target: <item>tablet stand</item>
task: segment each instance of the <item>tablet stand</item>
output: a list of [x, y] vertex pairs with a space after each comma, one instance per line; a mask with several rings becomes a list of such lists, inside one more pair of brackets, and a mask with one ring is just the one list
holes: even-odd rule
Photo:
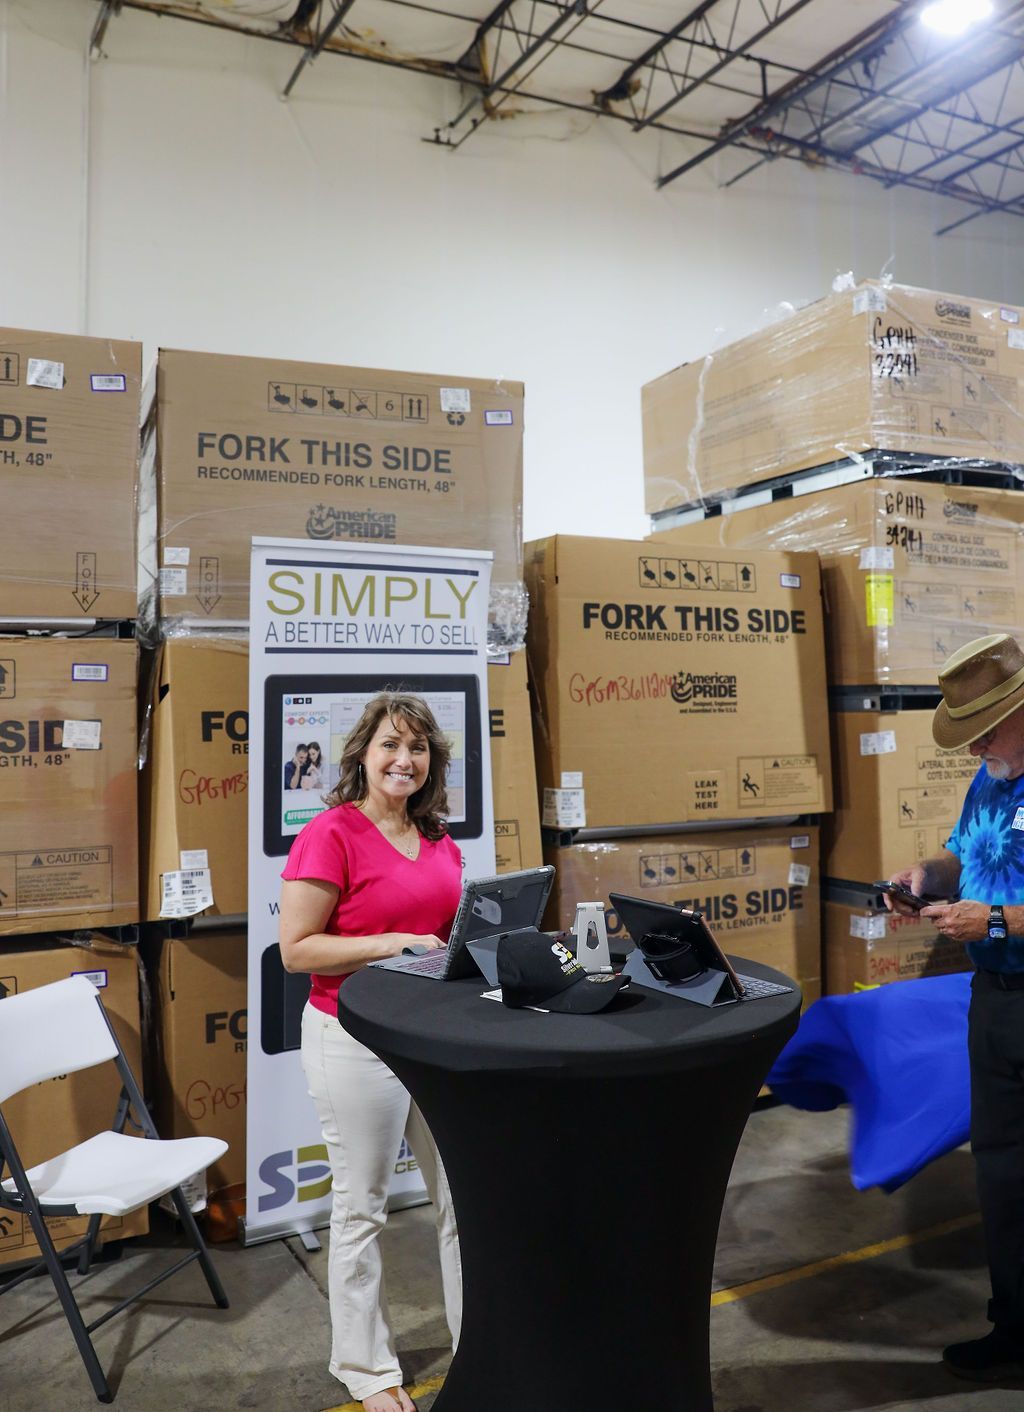
[[572, 932], [575, 938], [575, 951], [576, 959], [588, 973], [608, 973], [612, 971], [603, 905], [599, 902], [578, 902]]
[[630, 955], [623, 969], [623, 974], [629, 977], [634, 984], [655, 990], [707, 1007], [731, 1003], [736, 999], [728, 975], [722, 971], [706, 969], [698, 975], [681, 982], [669, 983], [656, 978], [646, 964], [638, 947]]
[[491, 987], [496, 987], [500, 984], [497, 971], [497, 951], [499, 935], [467, 941], [467, 948], [483, 977]]

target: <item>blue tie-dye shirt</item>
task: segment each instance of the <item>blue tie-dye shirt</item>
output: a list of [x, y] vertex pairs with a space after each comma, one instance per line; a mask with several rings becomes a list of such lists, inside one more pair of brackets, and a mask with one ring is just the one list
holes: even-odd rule
[[[960, 898], [1005, 906], [1024, 904], [1024, 776], [1003, 782], [992, 778], [983, 764], [969, 787], [960, 817], [947, 844], [948, 849], [961, 859]], [[966, 949], [975, 965], [985, 970], [1008, 972], [1024, 971], [1024, 936], [1010, 936], [1003, 942], [968, 942]]]

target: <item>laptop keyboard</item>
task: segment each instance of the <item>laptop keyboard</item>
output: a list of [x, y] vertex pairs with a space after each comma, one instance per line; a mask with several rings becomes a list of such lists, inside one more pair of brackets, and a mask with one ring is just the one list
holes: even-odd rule
[[744, 988], [742, 999], [756, 998], [791, 992], [793, 987], [779, 984], [740, 974], [739, 978]]
[[446, 968], [448, 957], [446, 949], [440, 949], [420, 957], [401, 958], [402, 965], [391, 968], [400, 969], [403, 973], [407, 973], [435, 976], [442, 976]]

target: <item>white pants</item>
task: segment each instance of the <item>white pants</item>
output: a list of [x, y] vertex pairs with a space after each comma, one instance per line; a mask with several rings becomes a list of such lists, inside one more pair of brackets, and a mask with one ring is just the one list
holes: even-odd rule
[[454, 1346], [458, 1341], [462, 1312], [462, 1273], [458, 1239], [449, 1189], [433, 1139], [420, 1113], [402, 1084], [380, 1059], [348, 1034], [336, 1018], [307, 1004], [303, 1014], [301, 1056], [310, 1092], [317, 1110], [332, 1169], [333, 1202], [330, 1229], [328, 1284], [332, 1328], [331, 1373], [345, 1384], [358, 1401], [403, 1382], [389, 1322], [379, 1240], [385, 1222], [388, 1189], [403, 1135], [413, 1150], [435, 1209], [446, 1315]]

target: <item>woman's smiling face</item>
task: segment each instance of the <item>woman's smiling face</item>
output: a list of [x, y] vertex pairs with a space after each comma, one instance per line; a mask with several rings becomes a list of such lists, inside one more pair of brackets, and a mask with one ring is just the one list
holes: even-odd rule
[[369, 796], [389, 808], [408, 799], [426, 784], [430, 768], [430, 750], [427, 736], [413, 729], [402, 717], [392, 718], [385, 715], [380, 721], [362, 760]]

